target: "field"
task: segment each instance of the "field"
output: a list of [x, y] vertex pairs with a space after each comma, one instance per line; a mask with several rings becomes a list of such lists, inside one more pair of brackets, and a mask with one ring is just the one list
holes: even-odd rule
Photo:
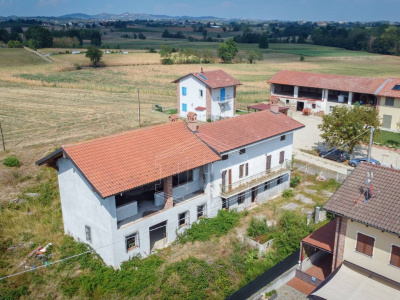
[[[138, 89], [140, 94], [141, 112], [141, 126], [167, 122], [169, 114], [152, 111], [155, 103], [167, 109], [176, 107], [176, 86], [171, 83], [176, 78], [198, 70], [202, 67], [206, 70], [222, 69], [243, 83], [237, 91], [238, 109], [245, 109], [248, 104], [267, 101], [269, 97], [268, 79], [280, 70], [292, 70], [376, 77], [400, 77], [400, 57], [373, 55], [334, 48], [305, 45], [273, 44], [264, 53], [264, 60], [255, 64], [246, 63], [198, 65], [161, 65], [159, 54], [139, 50], [148, 47], [157, 47], [165, 42], [164, 40], [126, 40], [127, 53], [104, 54], [102, 67], [93, 69], [83, 54], [65, 54], [66, 49], [38, 49], [43, 54], [54, 53], [50, 57], [53, 63], [48, 63], [24, 49], [0, 49], [0, 119], [5, 139], [6, 152], [0, 151], [0, 163], [10, 154], [16, 155], [21, 161], [20, 168], [8, 168], [0, 164], [0, 250], [0, 275], [16, 272], [21, 261], [34, 245], [50, 242], [56, 243], [55, 250], [59, 258], [62, 252], [60, 245], [76, 247], [64, 238], [55, 172], [44, 168], [35, 167], [34, 162], [61, 145], [131, 129], [138, 127]], [[60, 284], [60, 278], [86, 273], [73, 264], [70, 269], [44, 273], [24, 275], [2, 286], [16, 288], [26, 285], [33, 298], [64, 299], [67, 295], [54, 295]], [[183, 246], [162, 253], [162, 258], [168, 258], [170, 264], [187, 257], [178, 256], [186, 251], [197, 258], [206, 260], [205, 251], [218, 246], [217, 256], [213, 258], [214, 264], [220, 257], [227, 257], [236, 251], [226, 246], [230, 241], [230, 235], [223, 239]], [[216, 49], [218, 43], [189, 42], [181, 39], [181, 46], [169, 38], [168, 42], [177, 47], [193, 46], [197, 49]], [[29, 199], [22, 194], [27, 191], [39, 192], [47, 197], [38, 199]], [[253, 48], [257, 45], [240, 45], [242, 55]], [[232, 281], [235, 288], [240, 287], [240, 274]], [[298, 61], [301, 53], [306, 57], [304, 62]], [[112, 36], [105, 43], [114, 43]], [[269, 211], [275, 210], [269, 206]]]

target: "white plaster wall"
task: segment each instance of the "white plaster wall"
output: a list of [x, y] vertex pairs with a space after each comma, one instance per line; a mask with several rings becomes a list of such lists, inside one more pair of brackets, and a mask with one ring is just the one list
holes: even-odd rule
[[[191, 75], [184, 78], [179, 82], [180, 88], [179, 87], [180, 99], [180, 117], [186, 117], [188, 112], [194, 112], [198, 115], [198, 120], [205, 121], [206, 111], [196, 111], [195, 108], [199, 106], [206, 107], [206, 85], [195, 77]], [[187, 103], [187, 112], [182, 112], [182, 103]], [[185, 97], [182, 93], [182, 87], [186, 87], [187, 91], [187, 95]], [[203, 90], [203, 97], [200, 97], [199, 92], [200, 89]]]
[[[279, 156], [281, 151], [285, 151], [285, 160], [292, 160], [292, 154], [293, 132], [286, 134], [286, 138], [284, 141], [280, 141], [280, 135], [261, 142], [246, 146], [241, 148], [246, 148], [246, 154], [239, 154], [240, 148], [236, 150], [224, 153], [229, 155], [229, 159], [222, 161], [218, 161], [212, 164], [211, 180], [212, 184], [212, 197], [214, 198], [220, 196], [220, 185], [222, 182], [222, 171], [232, 169], [232, 183], [246, 178], [259, 173], [265, 171], [266, 167], [266, 159], [267, 155], [271, 155], [271, 169], [279, 165]], [[239, 166], [245, 163], [249, 163], [249, 175], [239, 179]]]
[[[95, 249], [102, 248], [97, 251], [107, 264], [113, 264], [114, 258], [112, 246], [100, 248], [112, 243], [112, 230], [113, 224], [116, 224], [116, 210], [114, 196], [103, 199], [92, 191], [91, 187], [78, 170], [74, 166], [70, 160], [66, 158], [60, 158], [57, 163], [59, 168], [58, 176], [64, 227], [65, 232], [78, 240], [88, 244]], [[90, 226], [91, 231], [92, 243], [86, 242], [85, 225]]]
[[220, 98], [220, 89], [212, 89], [211, 92], [211, 114], [213, 115], [217, 115], [223, 117], [231, 117], [235, 115], [234, 108], [234, 88], [235, 87], [231, 86], [229, 87], [225, 87], [225, 103], [224, 101], [225, 111], [221, 113]]

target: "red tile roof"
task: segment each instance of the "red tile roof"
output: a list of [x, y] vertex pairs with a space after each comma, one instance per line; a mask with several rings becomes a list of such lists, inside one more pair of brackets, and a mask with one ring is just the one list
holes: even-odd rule
[[206, 110], [206, 107], [203, 107], [199, 106], [195, 108], [195, 110], [200, 111], [202, 111]]
[[378, 91], [377, 95], [379, 96], [383, 96], [390, 97], [400, 98], [400, 91], [398, 90], [393, 90], [393, 87], [396, 85], [400, 85], [400, 79], [394, 78], [389, 78], [386, 83], [382, 88], [382, 89]]
[[[377, 166], [373, 164], [360, 163], [332, 196], [325, 205], [324, 209], [335, 214], [343, 216], [381, 230], [400, 235], [400, 171], [382, 166]], [[371, 182], [372, 190], [372, 196], [365, 203], [367, 187], [366, 184], [367, 172], [373, 170], [373, 178]]]
[[302, 242], [303, 242], [316, 247], [330, 252], [333, 253], [335, 236], [336, 224], [336, 219], [335, 219], [320, 228], [303, 239]]
[[317, 287], [300, 279], [296, 277], [295, 277], [286, 284], [287, 285], [306, 295], [308, 295], [312, 293], [316, 288]]
[[304, 127], [304, 125], [283, 114], [275, 114], [268, 111], [260, 111], [218, 121], [210, 123], [203, 124], [199, 126], [197, 136], [218, 152], [221, 153], [259, 141], [289, 132]]
[[280, 71], [269, 80], [268, 83], [282, 84], [287, 85], [300, 86], [344, 91], [361, 93], [374, 94], [378, 91], [381, 86], [385, 83], [386, 79], [384, 78], [370, 78], [353, 76], [349, 76], [329, 74], [312, 73], [292, 71]]
[[[270, 104], [261, 103], [259, 104], [251, 105], [247, 106], [248, 109], [252, 109], [264, 111], [265, 110], [270, 110]], [[279, 111], [285, 111], [289, 109], [288, 107], [283, 107], [279, 106]]]
[[[73, 162], [103, 198], [117, 194], [154, 181], [219, 160], [221, 158], [194, 135], [187, 127], [186, 121], [177, 121], [176, 122], [144, 128], [102, 138], [92, 140], [62, 147], [63, 151]], [[47, 163], [42, 160], [38, 164]]]
[[220, 88], [230, 86], [235, 86], [243, 84], [222, 70], [213, 70], [215, 71], [210, 71], [199, 73], [190, 73], [184, 76], [173, 81], [175, 83], [188, 76], [192, 75], [204, 83], [208, 86], [214, 89], [216, 88]]

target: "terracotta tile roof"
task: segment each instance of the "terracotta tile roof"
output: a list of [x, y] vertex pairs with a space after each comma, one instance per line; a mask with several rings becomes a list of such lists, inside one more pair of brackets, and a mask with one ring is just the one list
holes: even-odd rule
[[393, 90], [393, 87], [396, 85], [400, 85], [400, 79], [394, 78], [389, 78], [386, 83], [382, 88], [377, 94], [379, 96], [384, 96], [391, 97], [400, 98], [400, 90]]
[[[221, 158], [194, 135], [187, 127], [186, 121], [177, 121], [170, 123], [144, 128], [102, 138], [62, 147], [63, 151], [74, 163], [103, 198], [123, 192], [145, 184], [153, 182], [163, 178], [219, 160]], [[44, 161], [38, 164], [46, 163]]]
[[279, 84], [299, 86], [337, 90], [360, 93], [375, 94], [381, 86], [385, 83], [386, 79], [384, 78], [370, 78], [353, 76], [349, 76], [329, 74], [312, 73], [292, 71], [280, 71], [269, 80], [268, 83], [274, 83]]
[[195, 108], [195, 110], [200, 111], [202, 111], [206, 110], [206, 107], [203, 107], [199, 106]]
[[317, 287], [300, 279], [296, 277], [295, 277], [286, 284], [287, 285], [306, 295], [308, 295], [312, 293], [316, 288]]
[[275, 114], [268, 111], [260, 111], [218, 121], [210, 123], [203, 124], [199, 126], [197, 136], [218, 152], [221, 153], [259, 141], [269, 138], [304, 127], [304, 125], [283, 114]]
[[308, 244], [330, 252], [333, 253], [335, 236], [336, 224], [336, 219], [335, 219], [320, 228], [303, 239], [302, 241]]
[[[264, 111], [265, 110], [270, 110], [270, 104], [261, 103], [259, 104], [251, 105], [247, 106], [248, 109], [252, 109]], [[279, 111], [285, 111], [289, 109], [288, 107], [283, 107], [279, 106]]]
[[237, 80], [222, 70], [213, 70], [215, 71], [210, 71], [199, 73], [190, 73], [180, 78], [176, 79], [173, 83], [176, 83], [182, 79], [190, 75], [192, 75], [213, 89], [218, 88], [241, 85], [242, 83]]
[[[366, 163], [360, 163], [329, 200], [324, 207], [324, 209], [331, 212], [388, 232], [400, 235], [400, 171], [393, 169]], [[367, 172], [373, 170], [373, 178], [371, 182], [372, 190], [372, 196], [366, 203], [364, 201], [367, 188], [366, 184]]]

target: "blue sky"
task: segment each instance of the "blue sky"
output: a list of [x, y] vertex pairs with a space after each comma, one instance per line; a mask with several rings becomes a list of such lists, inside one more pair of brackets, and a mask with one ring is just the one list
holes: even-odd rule
[[185, 15], [194, 16], [203, 16], [208, 15], [230, 18], [252, 18], [269, 20], [273, 19], [286, 20], [325, 20], [364, 21], [379, 20], [400, 21], [400, 0], [226, 0], [222, 1], [214, 0], [149, 0], [143, 1], [131, 0], [5, 0], [0, 0], [0, 16], [12, 15], [27, 16], [34, 16], [38, 15], [53, 16], [79, 12], [88, 14], [107, 13], [114, 13], [118, 14], [126, 12], [157, 14], [163, 14], [175, 16]]

